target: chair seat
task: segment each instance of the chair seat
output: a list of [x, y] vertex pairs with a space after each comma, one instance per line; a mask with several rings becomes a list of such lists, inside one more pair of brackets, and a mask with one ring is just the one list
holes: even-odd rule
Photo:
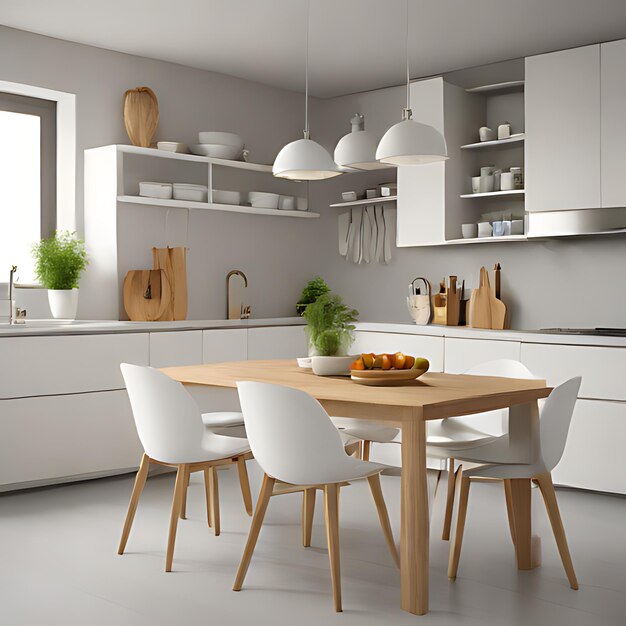
[[202, 421], [205, 426], [209, 428], [215, 428], [237, 426], [243, 426], [244, 422], [243, 415], [241, 412], [211, 412], [202, 414]]
[[247, 453], [250, 449], [247, 439], [226, 436], [215, 433], [207, 429], [204, 434], [201, 446], [204, 453], [203, 458], [189, 459], [182, 462], [190, 463], [194, 463], [219, 460]]
[[399, 436], [400, 430], [396, 428], [383, 426], [379, 424], [369, 421], [343, 417], [331, 417], [331, 421], [340, 431], [340, 432], [358, 439], [380, 443], [389, 443], [394, 441]]

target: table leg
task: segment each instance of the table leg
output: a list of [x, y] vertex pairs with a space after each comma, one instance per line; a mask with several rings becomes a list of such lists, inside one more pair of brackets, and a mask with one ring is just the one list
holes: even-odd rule
[[515, 536], [515, 547], [518, 569], [523, 570], [527, 570], [532, 569], [531, 508], [531, 481], [528, 479], [510, 479], [511, 491], [511, 501], [514, 520]]
[[418, 409], [413, 411], [412, 419], [403, 423], [402, 432], [401, 521], [401, 609], [421, 616], [428, 612], [429, 576], [429, 527], [428, 494], [426, 459], [426, 442], [425, 423]]

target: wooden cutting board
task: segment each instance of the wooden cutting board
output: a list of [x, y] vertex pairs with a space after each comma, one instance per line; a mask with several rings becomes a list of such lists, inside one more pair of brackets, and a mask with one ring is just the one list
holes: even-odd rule
[[153, 265], [154, 269], [161, 269], [166, 272], [171, 288], [171, 295], [172, 299], [170, 307], [164, 313], [160, 321], [181, 320], [186, 319], [188, 298], [187, 291], [186, 262], [186, 248], [182, 247], [168, 248], [153, 248]]
[[124, 281], [123, 290], [124, 306], [129, 319], [133, 321], [155, 321], [160, 320], [162, 315], [171, 305], [171, 288], [166, 273], [162, 270], [132, 270], [127, 273]]
[[124, 95], [124, 120], [127, 133], [133, 145], [145, 147], [150, 147], [154, 135], [159, 121], [159, 110], [157, 98], [154, 92], [149, 88], [144, 86], [126, 91]]

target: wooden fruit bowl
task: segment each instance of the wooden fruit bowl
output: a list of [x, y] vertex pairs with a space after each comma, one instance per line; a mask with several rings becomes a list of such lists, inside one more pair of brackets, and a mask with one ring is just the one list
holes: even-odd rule
[[385, 370], [378, 369], [364, 370], [351, 370], [351, 379], [356, 383], [369, 386], [387, 386], [402, 385], [408, 382], [415, 380], [426, 372], [429, 368], [410, 368], [412, 369], [400, 370], [393, 369]]

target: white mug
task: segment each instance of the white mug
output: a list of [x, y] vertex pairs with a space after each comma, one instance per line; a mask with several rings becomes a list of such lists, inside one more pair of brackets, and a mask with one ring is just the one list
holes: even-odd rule
[[472, 193], [478, 193], [480, 190], [480, 183], [481, 177], [479, 176], [475, 176], [471, 178]]
[[500, 178], [500, 187], [502, 191], [509, 190], [514, 190], [514, 178], [513, 173], [509, 172], [502, 172]]
[[493, 192], [494, 188], [495, 177], [492, 175], [480, 175], [480, 181], [479, 192], [484, 193]]
[[478, 225], [475, 223], [467, 223], [462, 225], [462, 234], [463, 238], [476, 238], [478, 234]]
[[479, 129], [479, 137], [481, 142], [490, 141], [494, 140], [496, 138], [496, 134], [494, 130], [488, 127], [484, 126]]
[[504, 229], [504, 223], [501, 221], [494, 221], [492, 224], [492, 236], [495, 237], [499, 237], [504, 235], [505, 234]]
[[492, 228], [491, 223], [487, 222], [481, 222], [477, 224], [478, 228], [478, 236], [481, 237], [490, 237], [492, 234]]

